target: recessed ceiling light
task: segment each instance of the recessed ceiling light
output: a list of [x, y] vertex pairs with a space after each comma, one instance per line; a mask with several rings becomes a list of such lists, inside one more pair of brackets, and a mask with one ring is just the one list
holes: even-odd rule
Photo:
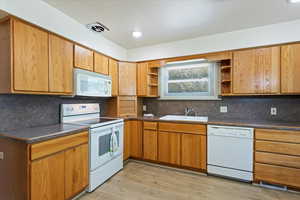
[[300, 0], [288, 0], [289, 3], [300, 3]]
[[133, 33], [132, 31], [132, 36], [135, 38], [140, 38], [142, 36], [142, 32], [138, 31], [134, 31]]

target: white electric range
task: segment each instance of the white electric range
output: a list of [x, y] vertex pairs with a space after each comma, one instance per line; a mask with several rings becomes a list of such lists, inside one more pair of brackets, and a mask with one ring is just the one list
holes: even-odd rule
[[89, 132], [89, 185], [88, 190], [90, 193], [112, 176], [123, 168], [123, 134], [124, 124], [123, 119], [114, 118], [100, 117], [100, 108], [99, 104], [61, 104], [61, 122], [66, 123], [89, 126], [90, 127]]

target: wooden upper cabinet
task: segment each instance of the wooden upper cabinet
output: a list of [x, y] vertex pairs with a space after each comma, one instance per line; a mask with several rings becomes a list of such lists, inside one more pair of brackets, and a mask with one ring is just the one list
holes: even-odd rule
[[117, 96], [118, 94], [119, 88], [118, 90], [119, 86], [119, 79], [118, 66], [118, 62], [112, 59], [109, 59], [109, 76], [111, 76], [112, 82], [112, 96]]
[[147, 93], [148, 81], [148, 64], [147, 62], [145, 63], [139, 63], [137, 66], [137, 96], [147, 96], [148, 92]]
[[13, 73], [14, 86], [14, 90], [21, 91], [46, 92], [48, 92], [49, 87], [48, 80], [48, 33], [21, 21], [17, 20], [13, 20], [13, 64], [14, 68]]
[[270, 47], [268, 48], [263, 48], [253, 49], [247, 50], [235, 51], [233, 55], [233, 94], [273, 94], [280, 93], [280, 47]]
[[120, 62], [119, 63], [119, 95], [136, 95], [136, 63]]
[[75, 67], [86, 70], [93, 71], [94, 69], [94, 55], [93, 51], [90, 50], [81, 46], [77, 45], [75, 45], [74, 52], [74, 57], [75, 61], [74, 63]]
[[108, 57], [105, 56], [98, 53], [94, 53], [94, 72], [100, 73], [105, 75], [109, 75], [109, 61]]
[[292, 45], [288, 45], [282, 46], [281, 61], [281, 92], [284, 94], [300, 94], [300, 77], [299, 79], [300, 71], [300, 44], [290, 44]]
[[70, 95], [73, 91], [73, 43], [70, 42], [52, 34], [50, 34], [49, 37], [49, 91], [51, 92], [64, 93], [70, 93]]

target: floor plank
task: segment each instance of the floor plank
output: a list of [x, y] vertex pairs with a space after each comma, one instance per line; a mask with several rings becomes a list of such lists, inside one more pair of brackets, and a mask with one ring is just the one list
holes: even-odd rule
[[175, 200], [300, 200], [300, 195], [295, 193], [278, 191], [263, 188], [252, 185], [210, 176], [206, 176], [186, 173], [179, 171], [149, 165], [135, 162], [129, 162], [124, 168], [124, 170], [120, 172], [92, 193], [87, 194], [80, 198], [80, 200], [166, 200], [170, 199]]

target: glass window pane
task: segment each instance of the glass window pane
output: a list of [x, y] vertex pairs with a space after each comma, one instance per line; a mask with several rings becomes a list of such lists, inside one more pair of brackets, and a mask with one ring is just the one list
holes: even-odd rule
[[208, 79], [204, 79], [200, 81], [176, 82], [174, 82], [168, 83], [168, 93], [180, 93], [203, 92], [208, 92]]
[[171, 63], [160, 69], [160, 81], [161, 98], [164, 99], [206, 99], [204, 98], [211, 99], [218, 98], [218, 94], [217, 63], [202, 61], [190, 60], [192, 61], [185, 61], [181, 63]]
[[179, 80], [192, 79], [196, 79], [207, 78], [208, 76], [208, 66], [203, 66], [199, 67], [183, 67], [185, 68], [180, 67], [176, 69], [177, 68], [172, 68], [168, 70], [168, 74], [169, 80]]

